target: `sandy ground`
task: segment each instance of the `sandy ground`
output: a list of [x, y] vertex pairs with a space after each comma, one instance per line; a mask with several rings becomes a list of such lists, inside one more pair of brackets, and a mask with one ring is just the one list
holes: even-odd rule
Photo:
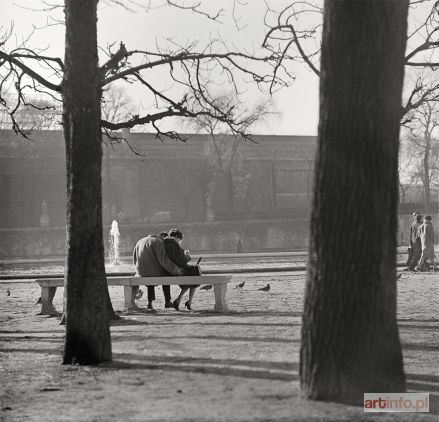
[[[63, 345], [64, 328], [58, 325], [58, 318], [37, 315], [39, 308], [34, 304], [39, 295], [39, 287], [31, 283], [7, 282], [0, 283], [0, 337], [1, 421], [301, 421], [389, 421], [439, 420], [439, 319], [437, 314], [439, 293], [439, 275], [403, 273], [398, 285], [398, 316], [409, 390], [430, 392], [430, 414], [364, 414], [362, 408], [329, 403], [306, 401], [299, 397], [298, 372], [301, 313], [305, 278], [303, 273], [235, 275], [228, 291], [229, 313], [222, 315], [212, 313], [214, 299], [212, 291], [198, 291], [194, 301], [194, 312], [163, 309], [163, 295], [158, 288], [155, 314], [124, 313], [123, 319], [112, 326], [113, 363], [94, 367], [64, 366], [60, 364]], [[110, 292], [115, 309], [122, 309], [123, 291], [122, 287], [111, 287]], [[57, 291], [54, 303], [61, 310], [62, 293]], [[267, 294], [256, 289], [271, 284], [271, 291]], [[240, 281], [246, 281], [243, 291], [234, 288]], [[179, 289], [173, 286], [171, 294], [176, 295]], [[138, 305], [146, 306], [143, 298]]]

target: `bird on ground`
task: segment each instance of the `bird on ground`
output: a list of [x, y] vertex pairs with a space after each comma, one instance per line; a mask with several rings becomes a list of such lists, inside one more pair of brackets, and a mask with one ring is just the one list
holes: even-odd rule
[[143, 296], [143, 291], [139, 289], [140, 290], [136, 293], [135, 298], [136, 300], [140, 300]]
[[211, 285], [205, 285], [201, 287], [200, 290], [208, 290], [212, 289], [213, 286]]
[[245, 282], [245, 281], [244, 281], [234, 287], [240, 290], [242, 290], [243, 286], [244, 288]]
[[10, 296], [10, 292], [11, 294], [9, 287], [6, 291], [7, 296]]
[[268, 284], [265, 286], [266, 287], [260, 288], [257, 290], [264, 291], [268, 292], [270, 289], [270, 284]]
[[399, 280], [401, 278], [402, 274], [403, 273], [401, 273], [397, 275], [396, 280]]

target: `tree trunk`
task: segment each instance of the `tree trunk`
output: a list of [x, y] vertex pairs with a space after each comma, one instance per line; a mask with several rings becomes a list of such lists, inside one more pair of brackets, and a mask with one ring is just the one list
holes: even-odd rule
[[66, 149], [67, 171], [67, 254], [65, 270], [65, 305], [66, 337], [63, 364], [94, 364], [111, 359], [111, 342], [109, 326], [109, 299], [105, 273], [102, 220], [102, 190], [101, 183], [102, 145], [100, 125], [100, 101], [101, 93], [99, 81], [97, 46], [97, 0], [65, 0], [66, 33], [65, 70], [63, 85], [63, 97], [64, 101], [63, 120]]
[[404, 54], [406, 39], [408, 0], [326, 0], [325, 4], [321, 67], [319, 140], [316, 165], [307, 280], [303, 318], [300, 369], [301, 389], [306, 398], [355, 403], [363, 402], [363, 392], [402, 392], [405, 386], [401, 348], [396, 319], [396, 254], [398, 182], [398, 143]]

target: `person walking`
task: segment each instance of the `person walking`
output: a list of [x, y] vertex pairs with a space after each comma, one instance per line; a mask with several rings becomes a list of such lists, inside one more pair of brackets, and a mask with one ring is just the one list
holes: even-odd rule
[[413, 260], [413, 251], [412, 232], [412, 228], [416, 221], [417, 215], [421, 214], [417, 211], [416, 211], [412, 213], [412, 224], [410, 225], [409, 232], [409, 246], [407, 250], [408, 254], [408, 257], [406, 263], [407, 267], [410, 269], [411, 264]]
[[423, 223], [419, 228], [419, 236], [421, 240], [422, 249], [422, 253], [417, 268], [420, 271], [428, 270], [427, 269], [425, 262], [427, 259], [431, 260], [433, 271], [435, 271], [434, 252], [434, 232], [432, 222], [432, 218], [430, 215], [426, 215]]
[[410, 227], [410, 243], [412, 251], [411, 254], [411, 258], [409, 264], [409, 270], [414, 271], [421, 257], [422, 251], [422, 245], [420, 236], [419, 229], [423, 222], [423, 218], [421, 214], [417, 214], [415, 220]]
[[[137, 241], [133, 253], [133, 260], [136, 271], [136, 276], [149, 277], [155, 276], [182, 275], [183, 271], [176, 265], [172, 262], [166, 252], [164, 242], [159, 236], [149, 235]], [[148, 309], [153, 311], [153, 305], [152, 303], [155, 299], [155, 286], [147, 286], [148, 300]], [[172, 307], [172, 303], [171, 299], [170, 290], [164, 289], [165, 307], [168, 308]], [[132, 293], [132, 297], [135, 297], [138, 287], [134, 287]]]

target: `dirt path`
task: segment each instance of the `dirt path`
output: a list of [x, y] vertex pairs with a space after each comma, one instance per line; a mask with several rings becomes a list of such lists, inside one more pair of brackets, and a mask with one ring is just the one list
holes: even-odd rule
[[[298, 388], [298, 357], [304, 276], [299, 274], [253, 274], [234, 278], [228, 292], [230, 314], [218, 315], [208, 311], [213, 308], [213, 292], [197, 291], [193, 313], [164, 309], [162, 293], [157, 291], [156, 314], [130, 313], [112, 327], [113, 363], [97, 367], [73, 367], [60, 365], [64, 332], [57, 319], [36, 315], [38, 308], [34, 303], [39, 294], [37, 285], [18, 283], [0, 283], [0, 348], [1, 406], [0, 421], [275, 421], [308, 420], [312, 421], [393, 420], [439, 420], [439, 349], [437, 303], [439, 295], [439, 275], [403, 275], [399, 283], [398, 316], [410, 391], [430, 391], [430, 414], [395, 414], [365, 415], [362, 408], [301, 400]], [[120, 287], [111, 287], [110, 292], [116, 309], [122, 309], [123, 294]], [[242, 293], [232, 287], [245, 279], [246, 284]], [[271, 283], [271, 291], [267, 294], [256, 289]], [[61, 309], [61, 295], [58, 291], [54, 304]], [[173, 297], [179, 289], [173, 288]], [[143, 298], [139, 305], [146, 306]]]

